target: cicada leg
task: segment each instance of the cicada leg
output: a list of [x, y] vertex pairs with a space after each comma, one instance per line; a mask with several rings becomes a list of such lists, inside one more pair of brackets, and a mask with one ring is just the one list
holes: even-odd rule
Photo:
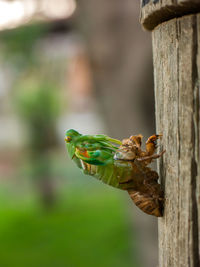
[[162, 137], [161, 133], [160, 135], [153, 135], [148, 138], [146, 142], [146, 152], [148, 156], [153, 155], [157, 147], [157, 140], [162, 138]]
[[157, 140], [161, 138], [163, 136], [161, 135], [153, 135], [149, 137], [146, 142], [146, 151], [142, 151], [140, 155], [138, 155], [137, 160], [144, 163], [146, 165], [150, 164], [153, 159], [156, 159], [162, 156], [165, 152], [165, 151], [160, 152], [162, 153], [156, 154], [154, 155], [155, 152], [157, 147]]
[[163, 150], [161, 153], [148, 156], [140, 157], [142, 158], [137, 158], [138, 161], [143, 161], [156, 159], [162, 156], [166, 151], [167, 150]]

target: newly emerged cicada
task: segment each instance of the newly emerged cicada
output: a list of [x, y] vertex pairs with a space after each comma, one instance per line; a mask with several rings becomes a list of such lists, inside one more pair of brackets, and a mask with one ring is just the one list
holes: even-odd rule
[[145, 213], [159, 217], [163, 215], [164, 195], [161, 186], [158, 182], [158, 176], [157, 172], [146, 166], [154, 159], [161, 157], [165, 151], [163, 151], [159, 154], [154, 154], [156, 149], [156, 142], [162, 135], [152, 135], [146, 142], [146, 149], [144, 152], [141, 148], [142, 140], [142, 135], [131, 136], [130, 138], [122, 140], [122, 142], [116, 139], [111, 138], [105, 135], [83, 135], [72, 129], [66, 132], [65, 139], [69, 155], [77, 165], [78, 167], [82, 169], [85, 174], [93, 176], [105, 183], [114, 187], [127, 191], [135, 204]]

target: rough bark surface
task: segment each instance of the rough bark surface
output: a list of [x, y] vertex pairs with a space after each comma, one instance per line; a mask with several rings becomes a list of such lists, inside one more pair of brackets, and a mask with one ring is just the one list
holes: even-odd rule
[[200, 166], [199, 162], [200, 154], [199, 142], [200, 134], [200, 125], [199, 121], [200, 115], [199, 105], [200, 101], [199, 83], [200, 71], [200, 15], [190, 15], [168, 21], [157, 26], [153, 33], [153, 46], [154, 68], [156, 112], [157, 133], [163, 133], [163, 146], [167, 151], [160, 161], [159, 168], [161, 175], [161, 180], [165, 193], [165, 206], [164, 217], [159, 220], [159, 267], [185, 267], [189, 266], [196, 267], [200, 266], [199, 254], [200, 242], [199, 236], [200, 222]]
[[141, 10], [140, 19], [141, 23], [145, 29], [149, 30], [153, 30], [157, 25], [165, 21], [185, 15], [200, 12], [200, 1], [198, 0], [163, 0], [165, 1], [159, 0], [141, 0], [141, 5], [142, 9]]

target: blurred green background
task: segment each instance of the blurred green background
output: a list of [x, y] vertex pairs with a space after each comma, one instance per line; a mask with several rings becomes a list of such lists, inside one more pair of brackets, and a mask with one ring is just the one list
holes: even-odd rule
[[[1, 218], [0, 227], [0, 238], [1, 242], [0, 249], [0, 266], [97, 266], [138, 266], [137, 261], [137, 240], [132, 241], [132, 236], [135, 236], [130, 220], [127, 220], [128, 216], [127, 210], [124, 207], [124, 200], [115, 190], [96, 184], [96, 182], [87, 177], [83, 177], [78, 170], [74, 169], [70, 163], [66, 163], [63, 159], [53, 159], [51, 163], [52, 165], [52, 173], [59, 175], [59, 195], [51, 210], [47, 210], [42, 206], [38, 197], [33, 191], [32, 184], [29, 177], [30, 169], [22, 170], [15, 178], [15, 186], [12, 181], [1, 185], [1, 190], [0, 195], [1, 205], [0, 214]], [[28, 168], [25, 164], [24, 168]]]
[[146, 137], [154, 132], [154, 115], [151, 48], [149, 36], [142, 31], [138, 22], [139, 6], [131, 0], [121, 1], [92, 1], [56, 0], [42, 1], [30, 0], [12, 1], [0, 0], [0, 123], [1, 127], [0, 136], [0, 266], [4, 267], [55, 267], [82, 267], [86, 266], [125, 267], [155, 266], [157, 262], [156, 219], [141, 213], [133, 204], [126, 193], [106, 186], [93, 178], [85, 176], [73, 164], [68, 157], [64, 141], [65, 130], [73, 128], [85, 134], [104, 133], [118, 139], [141, 133]]

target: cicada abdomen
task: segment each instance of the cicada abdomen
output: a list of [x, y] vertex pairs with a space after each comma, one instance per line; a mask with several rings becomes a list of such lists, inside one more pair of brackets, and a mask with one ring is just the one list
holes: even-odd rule
[[163, 215], [164, 205], [164, 196], [163, 191], [160, 184], [158, 182], [158, 174], [154, 171], [149, 170], [146, 176], [144, 176], [144, 179], [141, 185], [137, 186], [137, 190], [131, 189], [127, 190], [131, 198], [137, 207], [138, 207], [144, 212], [148, 214], [160, 217]]
[[153, 215], [157, 217], [162, 217], [163, 215], [163, 197], [157, 197], [148, 194], [130, 189], [128, 192], [131, 198], [137, 207], [138, 207], [144, 212], [150, 215]]
[[163, 192], [161, 186], [158, 182], [158, 176], [157, 172], [153, 171], [149, 168], [140, 164], [142, 163], [134, 162], [124, 162], [117, 161], [112, 164], [104, 166], [98, 166], [89, 164], [82, 161], [81, 160], [82, 168], [85, 174], [93, 176], [105, 183], [111, 186], [124, 190], [126, 190], [137, 207], [147, 214], [159, 217], [163, 216], [163, 211], [164, 201]]

